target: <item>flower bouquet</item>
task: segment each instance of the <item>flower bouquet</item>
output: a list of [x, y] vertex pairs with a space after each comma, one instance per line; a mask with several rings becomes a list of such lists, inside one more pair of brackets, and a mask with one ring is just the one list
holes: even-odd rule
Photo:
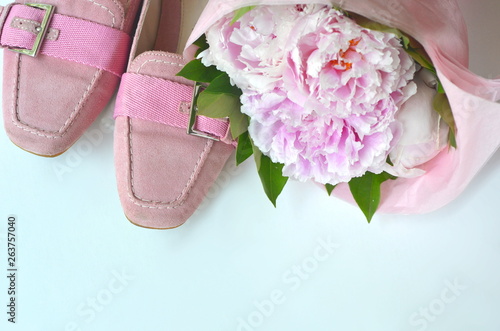
[[305, 1], [301, 4], [278, 1], [268, 5], [252, 1], [224, 2], [210, 1], [187, 43], [197, 45], [196, 58], [178, 74], [204, 85], [204, 90], [195, 96], [195, 106], [199, 114], [210, 117], [229, 117], [232, 137], [237, 140], [236, 163], [241, 163], [253, 154], [265, 192], [274, 205], [289, 177], [301, 181], [313, 181], [324, 185], [329, 193], [358, 204], [369, 222], [377, 209], [384, 212], [421, 213], [433, 210], [454, 199], [464, 188], [500, 144], [500, 137], [489, 135], [484, 139], [477, 139], [478, 132], [493, 132], [500, 127], [500, 105], [494, 102], [500, 97], [500, 81], [481, 78], [468, 71], [468, 52], [466, 28], [457, 5], [454, 1], [406, 1], [352, 0], [339, 3]]

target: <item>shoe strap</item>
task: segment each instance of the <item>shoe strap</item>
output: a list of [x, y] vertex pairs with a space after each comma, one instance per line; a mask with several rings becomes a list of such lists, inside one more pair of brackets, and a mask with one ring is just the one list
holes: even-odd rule
[[[53, 14], [48, 26], [47, 32], [40, 49], [40, 53], [49, 56], [80, 63], [110, 72], [120, 77], [125, 70], [128, 58], [131, 39], [128, 34], [120, 30], [101, 24], [65, 15]], [[32, 49], [40, 26], [45, 14], [44, 10], [27, 5], [19, 4], [12, 4], [5, 7], [0, 7], [0, 25], [1, 31], [0, 46], [8, 48]]]
[[[188, 130], [187, 129], [190, 117], [190, 111], [193, 94], [193, 87], [175, 82], [165, 79], [134, 73], [125, 73], [122, 77], [115, 107], [114, 118], [121, 116], [125, 116], [159, 123]], [[197, 130], [228, 144], [236, 145], [230, 137], [229, 128], [229, 122], [224, 119], [215, 119], [199, 115], [197, 117], [194, 129]]]

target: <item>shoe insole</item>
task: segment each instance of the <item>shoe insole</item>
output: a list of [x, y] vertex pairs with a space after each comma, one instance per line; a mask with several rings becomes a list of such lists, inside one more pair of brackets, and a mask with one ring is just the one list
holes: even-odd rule
[[[182, 53], [185, 47], [185, 44], [191, 33], [208, 0], [152, 0], [150, 7], [151, 17], [149, 12], [145, 22], [152, 26], [156, 26], [157, 33], [152, 35], [156, 37], [153, 49], [156, 50], [174, 53]], [[147, 34], [152, 33], [155, 31], [148, 31]]]

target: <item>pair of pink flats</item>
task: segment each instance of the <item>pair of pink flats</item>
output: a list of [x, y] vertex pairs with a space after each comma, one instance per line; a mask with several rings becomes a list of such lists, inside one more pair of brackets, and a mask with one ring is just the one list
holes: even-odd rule
[[[119, 84], [115, 113], [116, 120], [114, 142], [116, 172], [119, 196], [126, 216], [134, 224], [145, 227], [162, 229], [175, 227], [184, 223], [199, 205], [234, 149], [234, 143], [227, 138], [229, 126], [227, 122], [194, 115], [191, 107], [194, 83], [175, 75], [190, 59], [178, 53], [179, 40], [190, 34], [180, 28], [188, 19], [179, 0], [172, 1], [150, 0], [44, 0], [44, 4], [27, 4], [19, 0], [3, 8], [0, 15], [1, 45], [10, 50], [4, 51], [3, 108], [5, 129], [12, 142], [24, 150], [38, 155], [52, 157], [62, 154], [82, 135], [108, 103]], [[194, 126], [187, 132], [190, 120], [196, 120]], [[136, 27], [135, 37], [131, 38], [129, 34]], [[201, 8], [188, 8], [195, 11]]]

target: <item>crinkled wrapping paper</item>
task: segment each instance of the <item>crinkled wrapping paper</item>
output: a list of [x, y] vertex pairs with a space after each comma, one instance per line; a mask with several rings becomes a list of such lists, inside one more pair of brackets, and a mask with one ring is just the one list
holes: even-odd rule
[[[425, 175], [413, 179], [400, 178], [382, 183], [382, 196], [379, 212], [409, 214], [430, 212], [443, 206], [457, 197], [466, 187], [497, 149], [500, 144], [500, 101], [500, 79], [492, 80], [479, 77], [468, 70], [468, 41], [466, 25], [456, 0], [346, 0], [333, 4], [345, 10], [357, 13], [373, 20], [399, 29], [414, 37], [422, 44], [433, 61], [451, 104], [457, 127], [457, 149], [446, 149], [429, 162], [419, 167], [426, 171]], [[297, 4], [296, 1], [279, 0], [269, 1], [241, 0], [210, 0], [193, 31], [186, 45], [190, 45], [221, 17], [242, 7], [256, 5], [283, 5]], [[347, 201], [354, 203], [347, 184], [339, 184], [334, 191], [335, 195]], [[332, 4], [328, 1], [313, 1], [303, 0], [300, 4]]]

